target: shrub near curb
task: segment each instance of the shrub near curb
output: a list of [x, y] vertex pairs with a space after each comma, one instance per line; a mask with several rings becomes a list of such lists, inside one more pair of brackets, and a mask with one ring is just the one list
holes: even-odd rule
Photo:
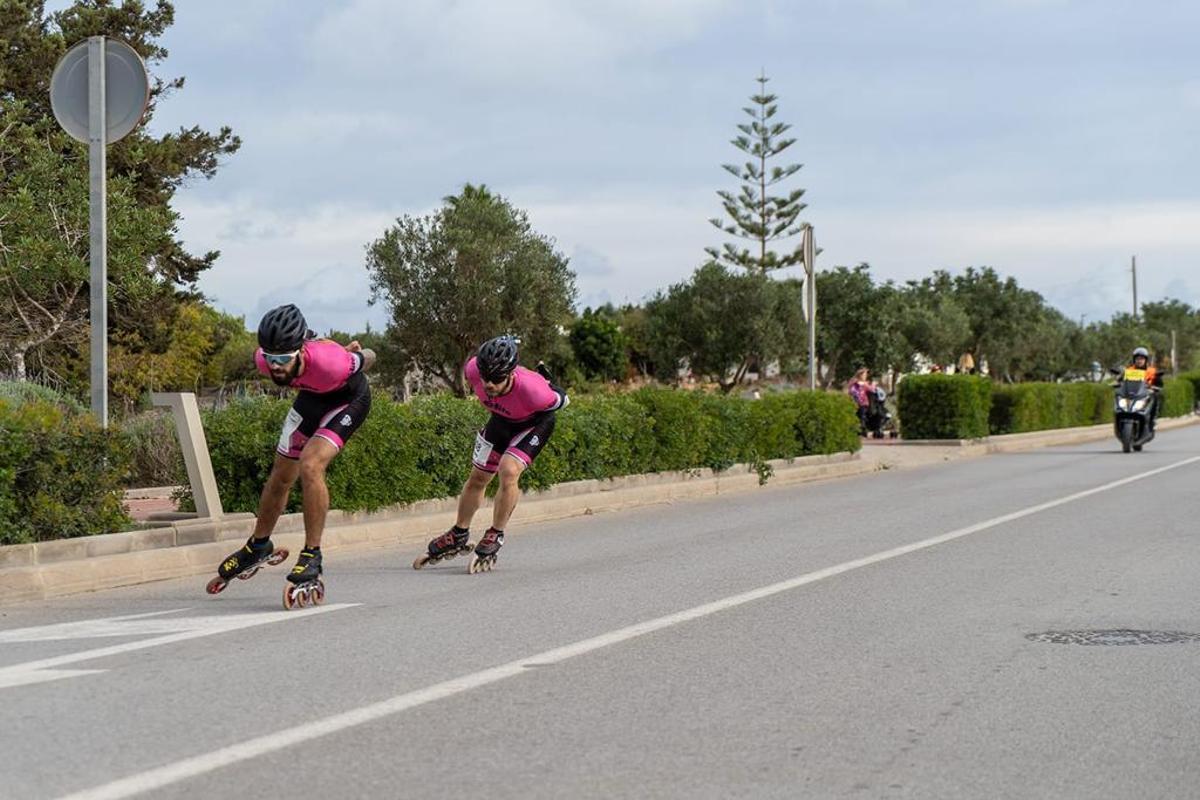
[[129, 464], [128, 445], [118, 431], [104, 431], [86, 411], [73, 410], [72, 404], [35, 398], [22, 401], [0, 399], [0, 544], [14, 544], [113, 532], [129, 522], [122, 506], [122, 490]]
[[1160, 417], [1177, 417], [1189, 414], [1194, 410], [1196, 397], [1195, 386], [1191, 380], [1183, 376], [1176, 378], [1167, 378], [1164, 382], [1162, 404], [1160, 411]]
[[991, 382], [983, 377], [933, 374], [907, 376], [899, 383], [897, 403], [902, 435], [904, 439], [973, 439], [987, 436], [989, 429], [988, 421], [991, 404]]
[[1192, 384], [1194, 397], [1200, 400], [1200, 370], [1191, 371], [1180, 373], [1177, 377], [1182, 380], [1186, 380]]
[[990, 434], [997, 435], [1093, 425], [1112, 421], [1112, 390], [1107, 384], [1085, 383], [1052, 383], [1040, 382], [993, 387], [989, 417]]
[[[733, 464], [858, 450], [857, 423], [852, 401], [842, 394], [798, 392], [770, 395], [759, 401], [664, 389], [644, 389], [631, 394], [600, 394], [577, 397], [558, 415], [554, 435], [540, 457], [521, 479], [525, 489], [542, 489], [567, 481], [709, 467], [720, 470]], [[475, 431], [487, 420], [487, 412], [473, 399], [433, 396], [401, 405], [381, 396], [374, 399], [370, 416], [330, 467], [328, 478], [332, 508], [355, 511], [457, 495], [468, 473]], [[290, 403], [286, 400], [259, 398], [239, 401], [204, 415], [205, 431], [223, 504], [227, 511], [254, 511], [272, 463], [279, 430]], [[298, 488], [289, 499], [289, 510], [300, 509]]]

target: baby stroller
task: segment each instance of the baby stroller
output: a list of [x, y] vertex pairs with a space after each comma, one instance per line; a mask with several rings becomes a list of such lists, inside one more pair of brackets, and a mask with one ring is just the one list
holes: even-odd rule
[[864, 435], [869, 435], [876, 439], [881, 439], [887, 436], [894, 438], [896, 434], [892, 414], [887, 410], [886, 405], [887, 394], [882, 388], [877, 387], [873, 390], [868, 392], [868, 399], [869, 403], [863, 416]]

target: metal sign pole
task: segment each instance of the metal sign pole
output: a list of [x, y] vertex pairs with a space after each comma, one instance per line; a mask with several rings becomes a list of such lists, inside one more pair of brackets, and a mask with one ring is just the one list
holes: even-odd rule
[[106, 196], [106, 145], [119, 140], [134, 130], [141, 121], [148, 106], [150, 94], [149, 76], [140, 55], [124, 42], [93, 36], [72, 46], [59, 60], [51, 77], [50, 88], [51, 107], [57, 121], [72, 138], [89, 146], [90, 372], [92, 410], [102, 427], [108, 427], [107, 364], [107, 219]]
[[88, 38], [89, 166], [90, 315], [90, 352], [91, 408], [103, 428], [108, 428], [107, 369], [107, 262], [106, 177], [106, 66], [105, 39], [102, 35]]
[[816, 306], [817, 302], [815, 280], [815, 244], [812, 226], [806, 224], [804, 230], [803, 249], [804, 266], [806, 273], [806, 282], [805, 291], [807, 296], [808, 324], [808, 356], [809, 390], [816, 390]]

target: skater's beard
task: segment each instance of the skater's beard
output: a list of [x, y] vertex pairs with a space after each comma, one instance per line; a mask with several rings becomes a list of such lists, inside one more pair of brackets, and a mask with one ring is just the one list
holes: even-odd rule
[[506, 394], [511, 388], [511, 383], [512, 375], [510, 375], [497, 384], [486, 380], [484, 382], [484, 390], [486, 395], [490, 398], [494, 398]]
[[286, 369], [281, 371], [273, 368], [270, 371], [270, 376], [273, 382], [279, 386], [289, 386], [296, 377], [299, 371], [300, 363], [300, 359], [298, 355]]

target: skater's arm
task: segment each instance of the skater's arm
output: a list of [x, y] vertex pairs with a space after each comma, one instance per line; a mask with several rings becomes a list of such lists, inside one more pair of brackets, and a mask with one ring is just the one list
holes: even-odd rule
[[344, 346], [347, 351], [358, 356], [355, 362], [355, 367], [353, 372], [365, 372], [371, 369], [376, 362], [377, 356], [374, 350], [369, 348], [363, 348], [357, 339]]
[[363, 360], [361, 371], [365, 372], [371, 370], [377, 361], [377, 357], [375, 351], [369, 348], [365, 348], [361, 350], [360, 354]]
[[549, 403], [543, 412], [555, 412], [564, 408], [569, 404], [569, 397], [565, 391], [547, 378], [546, 383], [550, 391]]

